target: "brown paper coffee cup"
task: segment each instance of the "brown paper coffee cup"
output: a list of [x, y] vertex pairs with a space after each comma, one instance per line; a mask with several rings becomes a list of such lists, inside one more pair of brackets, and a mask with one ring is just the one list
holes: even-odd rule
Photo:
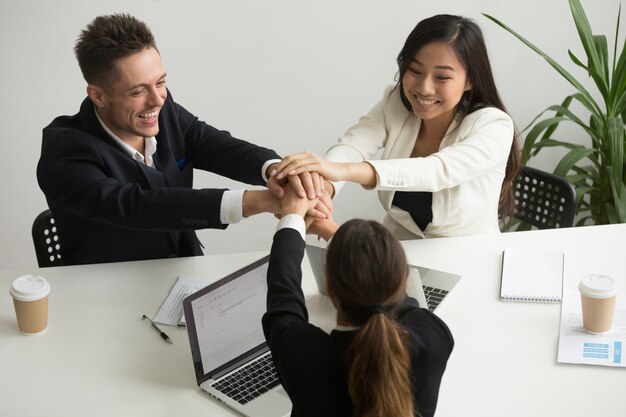
[[13, 282], [10, 289], [10, 293], [13, 298], [18, 327], [21, 332], [27, 334], [35, 334], [43, 332], [47, 328], [48, 320], [48, 303], [50, 288], [49, 282], [42, 277], [35, 275], [27, 275], [16, 278]]
[[591, 275], [580, 281], [579, 290], [581, 294], [581, 303], [584, 329], [588, 332], [594, 334], [607, 332], [612, 328], [616, 298], [618, 290], [612, 278], [607, 276], [597, 275]]

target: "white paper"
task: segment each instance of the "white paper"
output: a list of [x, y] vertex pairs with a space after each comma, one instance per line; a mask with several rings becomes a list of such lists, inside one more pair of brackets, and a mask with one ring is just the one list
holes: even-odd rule
[[501, 288], [501, 296], [502, 300], [520, 301], [553, 302], [560, 301], [562, 297], [562, 283], [564, 256], [562, 251], [555, 251], [510, 249], [505, 249], [503, 257]]
[[596, 335], [585, 332], [582, 325], [582, 314], [580, 296], [579, 292], [575, 290], [564, 290], [562, 304], [558, 357], [558, 362], [562, 363], [585, 364], [618, 367], [626, 367], [626, 359], [623, 353], [623, 347], [626, 342], [626, 294], [621, 293], [617, 296], [613, 327], [608, 333]]
[[183, 307], [182, 302], [185, 297], [210, 284], [214, 281], [207, 278], [203, 278], [184, 276], [179, 277], [161, 306], [161, 307], [153, 319], [155, 323], [174, 326], [185, 325], [185, 321], [183, 315]]

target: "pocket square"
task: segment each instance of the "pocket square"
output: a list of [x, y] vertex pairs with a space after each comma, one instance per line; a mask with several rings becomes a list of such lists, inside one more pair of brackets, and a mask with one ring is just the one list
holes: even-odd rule
[[183, 158], [177, 161], [177, 164], [179, 171], [182, 171], [186, 165], [187, 163], [187, 159], [188, 158], [184, 157]]

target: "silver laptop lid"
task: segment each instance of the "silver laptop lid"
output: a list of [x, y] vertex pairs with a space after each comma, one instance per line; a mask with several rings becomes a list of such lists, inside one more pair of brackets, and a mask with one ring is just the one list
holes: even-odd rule
[[194, 366], [198, 385], [211, 378], [217, 377], [262, 352], [268, 350], [261, 325], [261, 318], [266, 310], [267, 285], [266, 281], [269, 259], [269, 255], [251, 264], [186, 297], [183, 301], [183, 305]]
[[314, 245], [308, 244], [306, 246], [306, 252], [319, 292], [324, 295], [328, 295], [326, 289], [325, 267], [326, 259], [326, 248]]
[[[409, 273], [406, 290], [408, 295], [416, 299], [422, 308], [428, 308], [433, 312], [445, 296], [456, 286], [460, 279], [459, 275], [409, 264]], [[326, 288], [326, 279], [325, 272], [326, 254], [327, 248], [307, 243], [306, 248], [307, 257], [319, 291], [322, 295], [327, 295]], [[429, 295], [425, 294], [425, 289], [429, 289]]]

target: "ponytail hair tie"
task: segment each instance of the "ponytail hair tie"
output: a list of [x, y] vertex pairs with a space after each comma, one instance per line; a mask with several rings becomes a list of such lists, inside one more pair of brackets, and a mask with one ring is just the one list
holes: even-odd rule
[[377, 304], [368, 308], [370, 314], [370, 316], [380, 314], [384, 314], [388, 311], [386, 307], [384, 305], [380, 304]]

